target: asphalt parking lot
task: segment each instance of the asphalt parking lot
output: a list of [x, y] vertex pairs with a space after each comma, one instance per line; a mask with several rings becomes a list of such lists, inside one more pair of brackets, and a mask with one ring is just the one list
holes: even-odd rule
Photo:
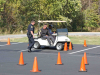
[[[57, 59], [58, 51], [53, 48], [47, 48], [49, 49], [44, 48], [35, 50], [32, 51], [34, 52], [28, 53], [26, 49], [27, 49], [27, 45], [29, 44], [25, 43], [10, 43], [12, 44], [8, 46], [6, 42], [0, 42], [0, 75], [100, 75], [100, 46], [98, 45], [88, 45], [88, 47], [83, 47], [83, 45], [75, 44], [73, 46], [73, 50], [68, 51], [64, 52], [66, 51], [60, 51], [61, 55], [62, 63], [65, 65], [55, 65], [57, 61]], [[89, 65], [86, 65], [87, 72], [79, 72], [82, 56], [84, 55], [84, 54], [85, 51], [87, 54], [87, 58]], [[37, 57], [38, 65], [39, 70], [41, 70], [41, 72], [37, 73], [30, 72], [30, 70], [32, 70], [34, 58], [35, 56]], [[21, 66], [17, 65], [19, 61], [20, 53], [21, 52], [23, 52], [24, 62], [25, 63], [27, 64], [23, 66]]]

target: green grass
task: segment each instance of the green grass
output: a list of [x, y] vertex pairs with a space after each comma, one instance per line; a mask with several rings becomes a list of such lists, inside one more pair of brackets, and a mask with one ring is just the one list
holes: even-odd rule
[[11, 38], [10, 41], [13, 42], [28, 42], [28, 38], [26, 37], [22, 38]]
[[100, 36], [69, 36], [69, 38], [70, 38], [72, 43], [75, 44], [84, 44], [84, 40], [86, 40], [86, 43], [90, 45], [100, 45]]
[[[100, 45], [100, 36], [69, 36], [69, 38], [70, 38], [72, 43], [75, 44], [84, 44], [84, 40], [86, 40], [86, 43], [89, 45]], [[28, 42], [28, 38], [26, 37], [22, 38], [17, 38], [11, 39], [11, 42]]]

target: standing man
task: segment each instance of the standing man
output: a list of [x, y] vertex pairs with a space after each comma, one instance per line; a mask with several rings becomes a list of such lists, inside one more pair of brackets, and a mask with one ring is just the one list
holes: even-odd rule
[[29, 30], [27, 32], [27, 36], [29, 40], [28, 52], [31, 52], [31, 48], [33, 47], [34, 43], [34, 27], [35, 21], [33, 21], [35, 20], [31, 21], [31, 25], [30, 23], [27, 30]]

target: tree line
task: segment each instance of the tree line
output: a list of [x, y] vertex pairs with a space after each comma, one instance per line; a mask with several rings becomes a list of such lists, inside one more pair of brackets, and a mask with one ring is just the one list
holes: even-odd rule
[[[94, 29], [99, 28], [100, 24], [100, 0], [0, 0], [0, 33], [14, 33], [22, 31], [20, 30], [26, 31], [27, 27], [31, 20], [35, 19], [36, 21], [36, 28], [37, 26], [37, 21], [40, 20], [62, 20], [66, 21], [68, 30], [71, 31], [92, 31]], [[62, 26], [65, 26], [63, 23]]]

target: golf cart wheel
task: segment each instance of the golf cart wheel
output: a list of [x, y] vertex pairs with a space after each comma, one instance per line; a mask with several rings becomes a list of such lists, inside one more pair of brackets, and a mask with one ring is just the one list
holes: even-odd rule
[[40, 47], [40, 46], [39, 42], [35, 42], [34, 44], [34, 48], [37, 49], [41, 48]]
[[60, 51], [63, 49], [63, 44], [61, 43], [57, 43], [56, 48], [59, 52]]

